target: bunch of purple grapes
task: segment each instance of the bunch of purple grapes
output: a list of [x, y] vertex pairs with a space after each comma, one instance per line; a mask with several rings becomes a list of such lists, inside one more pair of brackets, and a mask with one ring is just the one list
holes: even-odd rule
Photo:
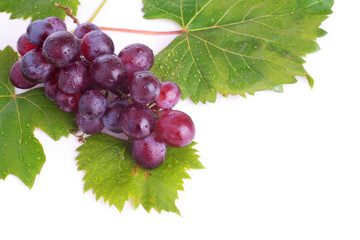
[[132, 143], [132, 153], [135, 160], [142, 168], [153, 169], [161, 165], [165, 158], [167, 145], [174, 147], [183, 147], [191, 143], [195, 134], [195, 128], [193, 122], [189, 116], [183, 112], [171, 109], [180, 101], [181, 93], [179, 88], [174, 82], [161, 82], [149, 71], [155, 59], [152, 50], [143, 44], [133, 44], [123, 48], [118, 55], [114, 55], [114, 44], [111, 38], [98, 27], [90, 22], [78, 25], [74, 33], [67, 31], [66, 25], [60, 18], [50, 17], [43, 20], [37, 20], [30, 23], [26, 31], [19, 39], [17, 43], [17, 48], [22, 58], [13, 65], [10, 74], [10, 80], [14, 86], [23, 89], [28, 89], [44, 82], [44, 90], [47, 97], [56, 103], [61, 110], [67, 112], [76, 112], [76, 122], [79, 130], [88, 134], [96, 134], [102, 131], [104, 127], [115, 133], [125, 133]]

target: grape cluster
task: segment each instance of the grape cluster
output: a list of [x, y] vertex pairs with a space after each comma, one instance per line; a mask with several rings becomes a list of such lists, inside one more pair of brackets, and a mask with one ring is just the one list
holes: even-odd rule
[[194, 137], [195, 129], [193, 122], [189, 116], [183, 112], [171, 109], [180, 101], [181, 93], [179, 87], [173, 82], [161, 82], [149, 71], [154, 61], [154, 55], [150, 48], [142, 44], [133, 44], [122, 49], [118, 55], [114, 54], [115, 48], [112, 39], [93, 23], [85, 23], [78, 25], [73, 34], [67, 30], [66, 24], [60, 19], [55, 17], [50, 17], [45, 19], [31, 22], [28, 26], [26, 32], [18, 39], [17, 48], [22, 58], [13, 65], [10, 74], [10, 80], [14, 86], [23, 89], [28, 89], [43, 83], [46, 96], [57, 104], [62, 111], [69, 112], [76, 112], [76, 122], [79, 130], [88, 134], [95, 134], [100, 132], [105, 128], [114, 133], [124, 133], [132, 143], [132, 153], [137, 164], [146, 169], [153, 169], [159, 166], [165, 159], [167, 145], [174, 147], [183, 147], [191, 143]]

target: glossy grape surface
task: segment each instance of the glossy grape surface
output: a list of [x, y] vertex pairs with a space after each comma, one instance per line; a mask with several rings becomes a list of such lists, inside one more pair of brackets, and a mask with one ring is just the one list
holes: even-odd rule
[[83, 23], [79, 25], [78, 25], [75, 30], [74, 33], [76, 37], [80, 39], [84, 37], [84, 35], [91, 31], [96, 30], [102, 30], [99, 27], [92, 23]]
[[95, 59], [90, 68], [90, 76], [96, 85], [104, 89], [116, 91], [117, 88], [121, 85], [126, 82], [126, 70], [120, 58], [114, 55], [103, 55]]
[[89, 119], [91, 120], [100, 118], [105, 112], [106, 110], [106, 97], [99, 91], [91, 90], [87, 90], [81, 97], [79, 103], [79, 111], [84, 118]]
[[79, 41], [74, 34], [67, 31], [57, 31], [49, 36], [45, 41], [43, 47], [43, 54], [47, 61], [56, 67], [61, 68], [65, 67], [79, 59], [81, 51], [81, 46]]
[[155, 135], [154, 133], [144, 139], [138, 140], [134, 140], [132, 149], [132, 153], [135, 160], [137, 164], [139, 164], [142, 168], [149, 169], [149, 170], [154, 169], [160, 166], [163, 162], [166, 156], [166, 144], [157, 138], [156, 133]]
[[57, 92], [59, 91], [57, 80], [57, 77], [54, 77], [54, 78], [46, 82], [45, 81], [44, 87], [44, 91], [46, 95], [50, 100], [55, 101]]
[[61, 110], [65, 112], [73, 112], [77, 110], [78, 108], [78, 106], [81, 95], [80, 93], [73, 94], [69, 94], [65, 93], [60, 90], [59, 90], [56, 95], [56, 100], [55, 98], [56, 103]]
[[160, 93], [156, 100], [157, 104], [158, 107], [164, 109], [170, 109], [174, 107], [179, 101], [181, 97], [181, 93], [180, 89], [177, 84], [176, 84], [172, 82], [162, 82], [161, 84]]
[[76, 116], [76, 122], [78, 129], [87, 134], [96, 134], [101, 132], [104, 127], [103, 123], [102, 123], [101, 119], [90, 120], [85, 118], [77, 111]]
[[126, 68], [129, 80], [131, 79], [133, 74], [138, 71], [146, 70], [150, 70], [153, 65], [154, 60], [154, 56], [153, 52], [150, 48], [143, 44], [137, 43], [138, 44], [133, 44], [129, 45], [123, 49], [121, 51], [118, 56], [121, 58]]
[[67, 29], [67, 27], [64, 21], [61, 19], [57, 17], [51, 16], [52, 17], [48, 17], [43, 20], [50, 22], [54, 27], [56, 31], [66, 31]]
[[23, 56], [28, 52], [33, 49], [37, 48], [36, 46], [29, 42], [28, 37], [27, 39], [26, 33], [25, 33], [21, 35], [17, 42], [17, 49], [20, 55]]
[[64, 92], [71, 94], [84, 91], [88, 85], [89, 83], [89, 79], [88, 68], [85, 63], [78, 61], [67, 67], [60, 70], [58, 74], [58, 85], [60, 89]]
[[37, 83], [43, 83], [53, 78], [57, 72], [57, 68], [47, 62], [43, 55], [42, 50], [39, 48], [32, 50], [25, 54], [20, 64], [20, 69], [22, 74], [24, 78], [32, 82]]
[[18, 88], [23, 89], [28, 89], [34, 87], [36, 84], [25, 79], [22, 75], [20, 71], [20, 61], [22, 60], [18, 60], [12, 67], [10, 73], [10, 80], [13, 85]]
[[149, 103], [154, 102], [159, 95], [160, 91], [160, 83], [159, 81], [154, 75], [147, 71], [142, 71], [140, 72], [136, 72], [131, 80], [129, 85], [129, 89], [131, 96], [132, 99], [138, 103], [145, 104]]
[[89, 32], [82, 38], [81, 45], [81, 51], [84, 57], [91, 62], [97, 57], [98, 57], [105, 54], [113, 54], [114, 52], [114, 44], [112, 40], [108, 35], [103, 32], [99, 30], [95, 30], [90, 32]]
[[28, 40], [34, 45], [41, 48], [45, 40], [48, 36], [56, 31], [55, 27], [49, 22], [44, 20], [35, 20], [28, 25], [26, 32]]
[[157, 126], [157, 136], [170, 146], [175, 147], [182, 147], [186, 146], [191, 143], [195, 135], [195, 127], [193, 122], [191, 118], [186, 114], [180, 111], [174, 110], [167, 110], [162, 114], [158, 121]]
[[125, 101], [116, 101], [111, 103], [106, 107], [106, 111], [105, 113], [102, 117], [102, 121], [105, 127], [110, 131], [116, 133], [122, 133], [121, 116], [126, 107], [129, 105], [127, 100], [123, 100]]
[[121, 119], [122, 128], [125, 134], [131, 138], [137, 139], [141, 139], [148, 136], [152, 133], [155, 128], [156, 120], [155, 122], [155, 117], [151, 109], [146, 106], [138, 104], [132, 104], [127, 107], [122, 114]]

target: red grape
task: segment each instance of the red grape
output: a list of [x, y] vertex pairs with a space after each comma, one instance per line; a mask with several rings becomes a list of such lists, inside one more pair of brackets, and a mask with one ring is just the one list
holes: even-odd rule
[[195, 127], [193, 122], [190, 117], [186, 114], [180, 111], [174, 110], [166, 110], [161, 116], [158, 121], [157, 128], [156, 132], [159, 137], [167, 144], [173, 147], [183, 147], [191, 143], [195, 135]]
[[156, 121], [153, 112], [146, 106], [138, 104], [132, 104], [127, 107], [124, 111], [121, 116], [121, 120], [122, 128], [125, 134], [131, 138], [137, 139], [141, 139], [147, 137], [152, 133], [155, 128]]
[[13, 85], [18, 88], [23, 89], [28, 89], [33, 87], [37, 84], [24, 79], [20, 71], [20, 61], [22, 60], [18, 60], [12, 67], [10, 73], [10, 80]]
[[144, 139], [138, 140], [134, 140], [132, 150], [132, 154], [137, 164], [139, 164], [142, 168], [149, 169], [149, 170], [154, 169], [160, 166], [164, 160], [166, 156], [166, 144], [157, 138], [156, 133], [155, 135], [154, 133]]

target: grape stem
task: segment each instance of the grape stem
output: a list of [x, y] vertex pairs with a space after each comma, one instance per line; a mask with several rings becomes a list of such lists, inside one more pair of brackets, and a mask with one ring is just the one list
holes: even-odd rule
[[78, 19], [72, 14], [72, 9], [69, 7], [64, 6], [57, 3], [55, 3], [55, 6], [61, 9], [66, 10], [66, 15], [73, 19], [73, 20], [75, 24], [80, 25], [80, 23]]
[[124, 32], [128, 33], [132, 33], [148, 35], [162, 35], [181, 34], [185, 31], [184, 30], [170, 31], [156, 31], [140, 30], [126, 29], [122, 28], [104, 27], [100, 27], [101, 30], [110, 31]]
[[95, 18], [101, 10], [103, 6], [104, 6], [107, 1], [108, 0], [103, 0], [99, 7], [98, 7], [94, 13], [90, 18], [88, 21], [88, 23], [91, 23]]

